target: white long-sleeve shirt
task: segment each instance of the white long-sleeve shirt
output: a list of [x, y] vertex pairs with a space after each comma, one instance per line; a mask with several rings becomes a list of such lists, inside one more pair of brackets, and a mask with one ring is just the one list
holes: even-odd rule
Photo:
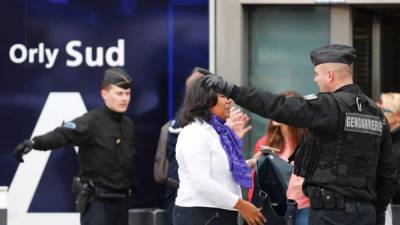
[[184, 127], [178, 137], [176, 148], [176, 157], [179, 167], [178, 172], [180, 183], [175, 204], [184, 207], [207, 207], [220, 208], [230, 210], [235, 210], [233, 207], [242, 196], [240, 186], [234, 180], [233, 176], [230, 171], [228, 157], [220, 142], [219, 136], [212, 126], [205, 122], [196, 121]]

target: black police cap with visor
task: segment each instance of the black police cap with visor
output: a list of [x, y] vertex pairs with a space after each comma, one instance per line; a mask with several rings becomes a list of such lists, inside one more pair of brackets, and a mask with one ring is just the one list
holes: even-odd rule
[[356, 57], [356, 49], [346, 45], [336, 44], [326, 46], [315, 49], [310, 53], [310, 57], [313, 64], [316, 66], [320, 64], [327, 63], [341, 63], [345, 64], [350, 65], [352, 64]]
[[106, 70], [104, 76], [103, 81], [103, 85], [108, 84], [112, 84], [124, 89], [128, 89], [131, 88], [131, 83], [132, 79], [124, 69], [119, 67], [114, 67]]

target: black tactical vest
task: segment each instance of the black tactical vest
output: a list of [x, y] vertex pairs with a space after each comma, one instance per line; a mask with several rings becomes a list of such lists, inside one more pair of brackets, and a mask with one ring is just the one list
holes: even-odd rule
[[384, 117], [380, 110], [375, 103], [362, 93], [337, 92], [333, 94], [339, 106], [341, 112], [339, 130], [337, 133], [328, 132], [324, 133], [311, 131], [309, 136], [302, 145], [312, 151], [309, 155], [308, 159], [302, 159], [309, 163], [307, 168], [297, 168], [297, 173], [306, 177], [306, 186], [313, 185], [317, 186], [328, 187], [341, 193], [345, 189], [350, 192], [361, 189], [365, 190], [375, 186], [375, 181], [379, 151], [384, 122]]

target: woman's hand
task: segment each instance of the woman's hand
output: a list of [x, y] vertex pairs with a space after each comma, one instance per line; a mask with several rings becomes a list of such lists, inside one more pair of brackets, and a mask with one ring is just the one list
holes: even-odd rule
[[254, 154], [252, 158], [247, 160], [246, 161], [247, 164], [250, 169], [253, 169], [255, 167], [256, 163], [256, 161], [264, 154], [261, 152], [256, 152], [258, 153]]
[[226, 121], [226, 125], [232, 129], [239, 138], [243, 138], [243, 136], [253, 127], [247, 124], [249, 123], [250, 118], [239, 109], [234, 107], [231, 108], [231, 109], [229, 118]]
[[249, 225], [263, 225], [266, 223], [266, 219], [259, 209], [257, 208], [251, 203], [240, 198], [234, 207], [234, 208], [238, 209], [238, 210], [240, 214]]

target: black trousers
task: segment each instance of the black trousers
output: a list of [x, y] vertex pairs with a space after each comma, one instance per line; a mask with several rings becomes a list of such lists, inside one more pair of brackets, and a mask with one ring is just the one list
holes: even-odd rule
[[175, 205], [173, 213], [173, 224], [176, 225], [238, 225], [238, 215], [237, 211], [226, 210], [222, 209], [215, 208], [201, 207], [181, 207]]
[[309, 225], [376, 225], [376, 218], [375, 207], [370, 203], [353, 202], [355, 203], [347, 204], [344, 209], [311, 209], [309, 217]]
[[129, 198], [122, 199], [95, 199], [94, 201], [90, 202], [86, 211], [83, 215], [81, 213], [81, 225], [128, 225]]

